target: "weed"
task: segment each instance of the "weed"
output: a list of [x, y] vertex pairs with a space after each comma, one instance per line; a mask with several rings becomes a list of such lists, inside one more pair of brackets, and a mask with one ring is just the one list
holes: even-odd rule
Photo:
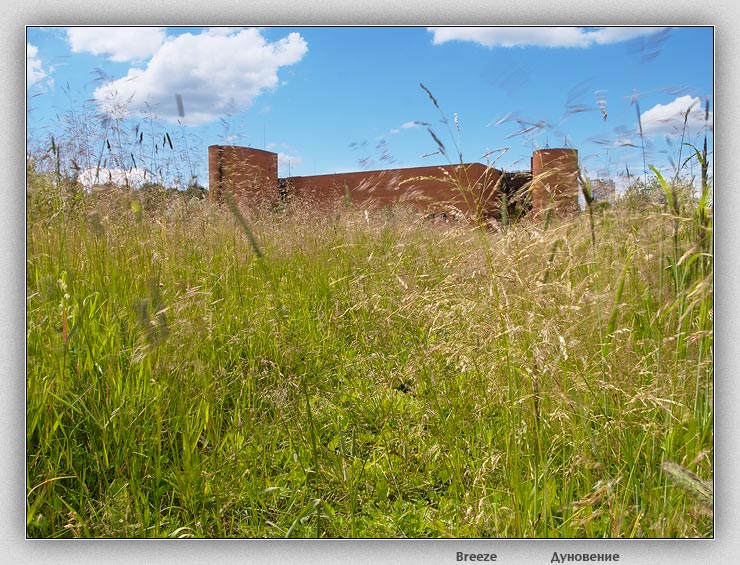
[[[712, 537], [712, 520], [701, 501], [662, 466], [673, 460], [704, 481], [713, 476], [711, 244], [711, 223], [707, 199], [682, 205], [678, 236], [681, 255], [670, 278], [658, 276], [663, 247], [673, 248], [672, 216], [616, 206], [602, 211], [598, 240], [586, 215], [543, 228], [524, 222], [495, 232], [462, 223], [434, 226], [398, 209], [381, 215], [342, 205], [329, 217], [304, 210], [286, 220], [279, 214], [232, 215], [204, 201], [169, 196], [161, 207], [130, 211], [130, 192], [83, 195], [77, 211], [64, 205], [50, 215], [41, 207], [28, 207], [27, 532], [30, 537], [621, 537]], [[29, 173], [29, 197], [42, 203], [42, 195], [56, 190], [53, 178]]]
[[[548, 215], [543, 223], [511, 222], [497, 231], [478, 221], [433, 225], [400, 208], [371, 213], [346, 200], [328, 215], [306, 207], [288, 212], [244, 211], [229, 201], [231, 213], [203, 199], [157, 189], [151, 193], [109, 188], [85, 193], [63, 167], [65, 156], [56, 138], [46, 160], [28, 159], [26, 471], [27, 535], [34, 538], [79, 537], [712, 537], [713, 417], [713, 264], [711, 186], [704, 174], [698, 199], [684, 193], [676, 182], [657, 176], [653, 187], [664, 196], [659, 207], [626, 198], [595, 214], [585, 185], [589, 214], [561, 220]], [[447, 180], [463, 192], [479, 180], [464, 166]], [[174, 150], [171, 136], [148, 123], [160, 148]], [[153, 169], [163, 164], [157, 150], [148, 162]], [[435, 132], [431, 139], [444, 155], [448, 150]], [[706, 170], [706, 151], [692, 152]], [[447, 123], [461, 161], [459, 138]]]

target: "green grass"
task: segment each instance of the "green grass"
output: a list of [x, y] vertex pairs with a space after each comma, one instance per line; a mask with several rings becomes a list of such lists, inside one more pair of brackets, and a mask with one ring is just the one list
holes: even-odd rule
[[711, 220], [688, 209], [680, 218], [660, 211], [615, 207], [594, 212], [595, 240], [588, 215], [547, 226], [524, 222], [499, 230], [424, 222], [405, 210], [362, 211], [344, 207], [324, 216], [307, 211], [246, 213], [248, 233], [233, 212], [191, 199], [148, 208], [121, 196], [68, 198], [46, 178], [30, 175], [27, 230], [27, 536], [38, 537], [712, 537], [713, 521], [706, 485], [713, 479], [713, 412]]

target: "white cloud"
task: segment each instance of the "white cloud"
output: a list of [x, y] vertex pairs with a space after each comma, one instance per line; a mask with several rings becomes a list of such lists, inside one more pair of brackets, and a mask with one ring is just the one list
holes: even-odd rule
[[593, 45], [617, 43], [654, 34], [665, 29], [657, 27], [610, 27], [594, 28], [572, 27], [428, 27], [428, 31], [433, 33], [433, 44], [439, 45], [449, 41], [471, 41], [487, 47], [518, 47], [530, 46], [543, 47], [568, 47], [585, 48]]
[[[150, 106], [159, 117], [174, 122], [179, 119], [185, 124], [198, 125], [210, 122], [230, 113], [240, 112], [250, 107], [256, 97], [266, 90], [273, 90], [279, 85], [278, 72], [281, 66], [291, 65], [301, 60], [307, 51], [307, 44], [300, 34], [294, 32], [274, 43], [268, 43], [256, 28], [214, 33], [210, 31], [195, 35], [188, 33], [166, 40], [144, 68], [131, 68], [126, 76], [96, 89], [94, 96], [103, 109], [110, 111], [110, 100], [125, 101], [128, 111], [145, 111]], [[176, 94], [182, 95], [185, 117], [179, 118], [176, 100]]]
[[144, 169], [136, 168], [125, 170], [118, 168], [101, 168], [99, 169], [91, 168], [81, 170], [78, 176], [79, 182], [88, 190], [97, 185], [102, 185], [107, 183], [111, 183], [117, 186], [130, 186], [134, 188], [138, 188], [148, 180], [148, 173]]
[[41, 60], [38, 56], [38, 48], [30, 43], [27, 46], [26, 56], [27, 58], [27, 77], [26, 75], [27, 89], [36, 86], [53, 85], [53, 80], [49, 75], [50, 69], [45, 69]]
[[[682, 96], [665, 105], [658, 104], [641, 114], [641, 120], [643, 132], [646, 136], [663, 135], [676, 136], [681, 135], [686, 117], [688, 111], [688, 119], [686, 123], [688, 129], [687, 133], [696, 134], [705, 127], [705, 107], [703, 102], [699, 97]], [[708, 118], [708, 127], [712, 127], [713, 114], [710, 110]]]
[[278, 167], [279, 175], [287, 177], [295, 174], [296, 169], [300, 167], [303, 163], [303, 157], [292, 155], [278, 151]]
[[[402, 130], [414, 128], [419, 126], [419, 123], [412, 121], [408, 121], [397, 127], [389, 130], [389, 134], [394, 135], [400, 134]], [[375, 139], [383, 139], [383, 136], [381, 136]]]
[[120, 62], [139, 60], [144, 60], [154, 55], [164, 42], [166, 38], [163, 28], [145, 27], [74, 27], [67, 29], [67, 37], [73, 53], [88, 52], [94, 55], [104, 56], [113, 61]]
[[283, 142], [279, 143], [271, 142], [265, 147], [269, 151], [276, 152], [278, 156], [278, 175], [284, 177], [296, 175], [296, 170], [302, 166], [304, 159], [299, 155], [300, 151]]
[[215, 36], [226, 36], [240, 31], [245, 28], [237, 27], [215, 27], [213, 28], [209, 28], [204, 31], [204, 33]]

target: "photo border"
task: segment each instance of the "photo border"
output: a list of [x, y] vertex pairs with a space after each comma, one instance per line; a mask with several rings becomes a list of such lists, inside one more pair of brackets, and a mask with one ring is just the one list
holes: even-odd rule
[[[283, 0], [268, 2], [220, 2], [215, 10], [212, 4], [188, 0], [155, 3], [135, 0], [115, 7], [88, 0], [77, 0], [58, 4], [9, 0], [3, 25], [4, 76], [0, 114], [11, 139], [2, 146], [4, 204], [0, 216], [4, 236], [0, 259], [4, 273], [0, 289], [3, 305], [0, 326], [3, 338], [0, 359], [3, 376], [0, 397], [4, 440], [1, 551], [14, 562], [33, 562], [118, 563], [144, 560], [148, 563], [439, 563], [456, 562], [456, 551], [497, 553], [501, 563], [550, 563], [553, 553], [619, 553], [621, 563], [731, 563], [740, 559], [738, 472], [736, 402], [738, 398], [738, 381], [734, 369], [739, 366], [737, 320], [740, 315], [737, 298], [738, 268], [740, 261], [738, 198], [729, 169], [740, 152], [731, 128], [740, 123], [734, 98], [738, 90], [740, 40], [737, 10], [716, 0], [699, 4], [682, 0], [647, 3], [632, 1], [603, 6], [580, 0], [543, 2], [523, 0], [515, 6], [463, 0], [453, 3], [436, 1], [372, 2], [360, 9], [347, 3], [308, 1], [298, 6]], [[714, 178], [720, 180], [715, 202], [715, 539], [703, 540], [346, 540], [25, 540], [25, 402], [25, 238], [25, 118], [23, 94], [25, 90], [25, 26], [98, 24], [103, 25], [442, 25], [465, 24], [496, 25], [585, 25], [712, 25], [715, 29], [715, 89]]]

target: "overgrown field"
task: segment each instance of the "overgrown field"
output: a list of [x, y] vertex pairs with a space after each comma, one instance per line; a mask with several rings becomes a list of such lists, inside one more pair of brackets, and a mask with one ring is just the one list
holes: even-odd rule
[[245, 225], [232, 211], [198, 200], [144, 201], [141, 194], [70, 195], [43, 176], [29, 174], [27, 232], [27, 536], [42, 537], [711, 537], [713, 460], [712, 269], [711, 220], [704, 205], [688, 201], [679, 208], [620, 205], [593, 211], [593, 237], [588, 213], [571, 221], [531, 222], [485, 230], [464, 223], [434, 224], [403, 210], [358, 210], [346, 205], [329, 214], [294, 211], [247, 213]]

